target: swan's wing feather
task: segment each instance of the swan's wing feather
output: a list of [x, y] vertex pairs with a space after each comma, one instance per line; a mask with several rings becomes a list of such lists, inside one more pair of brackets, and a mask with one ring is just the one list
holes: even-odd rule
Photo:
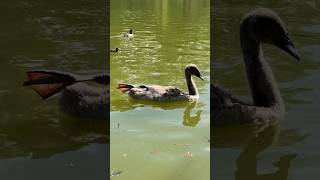
[[229, 107], [232, 106], [232, 102], [230, 96], [230, 94], [226, 91], [218, 86], [214, 85], [211, 85], [211, 92], [210, 96], [211, 100], [211, 105], [214, 109], [217, 108]]
[[179, 89], [175, 87], [169, 86], [170, 87], [166, 88], [165, 93], [162, 95], [167, 96], [176, 96], [185, 95], [185, 93]]
[[275, 120], [280, 118], [277, 114], [272, 111], [269, 111], [268, 108], [254, 106], [250, 103], [245, 102], [234, 97], [228, 92], [222, 88], [213, 84], [211, 87], [211, 103], [212, 103], [211, 107], [212, 117], [213, 119], [212, 124], [236, 124], [253, 123], [258, 126], [262, 125], [264, 126], [269, 125], [275, 122]]
[[254, 123], [251, 125], [254, 125], [256, 129], [257, 128], [262, 129], [260, 128], [267, 127], [275, 123], [281, 118], [278, 114], [272, 111], [269, 111], [268, 108], [262, 107], [251, 106], [234, 103], [233, 105], [229, 107], [217, 108], [211, 108], [212, 116], [212, 124], [218, 125], [231, 124], [241, 124]]
[[252, 105], [252, 103], [246, 102], [235, 97], [231, 95], [228, 91], [224, 89], [219, 86], [215, 85], [211, 85], [211, 101], [213, 108], [227, 108], [233, 106], [233, 104], [238, 104], [250, 106]]

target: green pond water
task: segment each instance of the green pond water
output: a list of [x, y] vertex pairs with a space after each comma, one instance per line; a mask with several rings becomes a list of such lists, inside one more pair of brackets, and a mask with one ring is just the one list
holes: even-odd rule
[[[208, 140], [210, 135], [209, 65], [210, 53], [210, 2], [206, 0], [179, 0], [175, 1], [167, 0], [111, 0], [110, 5], [111, 11], [110, 48], [121, 48], [121, 52], [111, 54], [110, 65], [110, 75], [111, 79], [110, 88], [111, 100], [110, 141], [110, 172], [115, 175], [110, 179], [120, 179], [158, 180], [169, 179], [180, 180], [209, 179], [210, 172], [210, 144]], [[197, 64], [206, 81], [195, 78], [200, 94], [200, 99], [197, 104], [177, 103], [178, 102], [161, 103], [134, 101], [117, 89], [117, 83], [146, 84], [173, 85], [187, 91], [184, 75], [184, 67], [190, 63]], [[131, 28], [133, 29], [134, 39], [128, 40], [122, 38], [123, 33]]]
[[[111, 96], [111, 111], [110, 128], [106, 121], [94, 121], [72, 117], [59, 111], [56, 96], [44, 101], [29, 88], [20, 86], [26, 79], [25, 71], [32, 69], [51, 69], [86, 74], [105, 71], [108, 63], [108, 36], [106, 6], [105, 1], [73, 0], [54, 1], [34, 0], [3, 0], [0, 9], [1, 28], [0, 75], [0, 179], [18, 180], [23, 179], [41, 180], [72, 179], [84, 180], [93, 179], [100, 180], [109, 178], [109, 173], [115, 174], [110, 179], [162, 180], [167, 179], [182, 180], [209, 179], [210, 171], [215, 180], [312, 179], [319, 176], [320, 152], [319, 135], [320, 63], [320, 4], [317, 0], [299, 1], [226, 1], [214, 0], [213, 4], [210, 23], [210, 1], [204, 0], [111, 0], [110, 48], [118, 47], [122, 51], [110, 54]], [[301, 55], [302, 62], [297, 62], [279, 49], [268, 45], [264, 46], [265, 55], [271, 65], [279, 84], [287, 109], [287, 116], [279, 125], [256, 131], [244, 126], [216, 127], [210, 127], [209, 77], [210, 71], [210, 25], [211, 23], [212, 43], [211, 80], [245, 99], [250, 98], [243, 66], [239, 42], [239, 24], [243, 15], [255, 8], [260, 6], [272, 8], [281, 16]], [[206, 80], [202, 81], [195, 78], [200, 94], [200, 100], [197, 104], [175, 103], [156, 103], [133, 101], [116, 89], [118, 83], [173, 85], [187, 91], [184, 76], [184, 67], [191, 63], [197, 64]], [[131, 40], [125, 40], [120, 37], [130, 28], [134, 30], [135, 37]], [[110, 149], [110, 173], [108, 169], [108, 135], [109, 127], [111, 136]]]
[[52, 97], [47, 100], [43, 100], [34, 92], [30, 88], [22, 87], [22, 83], [27, 79], [25, 71], [33, 69], [50, 69], [85, 74], [106, 71], [108, 53], [106, 48], [108, 44], [106, 18], [106, 5], [105, 1], [73, 0], [54, 1], [44, 0], [2, 0], [0, 8], [0, 19], [1, 23], [0, 34], [1, 38], [0, 65], [1, 70], [0, 83], [0, 179], [9, 180], [43, 180], [70, 179], [86, 180], [91, 179], [102, 180], [108, 178], [108, 128], [107, 121], [93, 121], [71, 117], [59, 111], [57, 104], [57, 97]]
[[264, 44], [264, 53], [274, 72], [287, 108], [287, 117], [277, 126], [267, 128], [258, 132], [242, 126], [222, 127], [215, 127], [211, 129], [212, 137], [212, 145], [211, 154], [212, 162], [211, 167], [213, 178], [217, 180], [263, 180], [267, 179], [278, 180], [290, 179], [295, 180], [319, 178], [320, 155], [319, 130], [320, 74], [320, 44], [320, 2], [311, 0], [305, 1], [268, 1], [264, 0], [258, 1], [227, 1], [215, 0], [212, 9], [212, 23], [213, 60], [211, 64], [213, 77], [212, 82], [222, 85], [233, 93], [245, 99], [249, 99], [249, 92], [243, 65], [239, 39], [239, 24], [243, 16], [251, 10], [257, 7], [268, 7], [277, 12], [286, 24], [290, 35], [295, 42], [301, 56], [301, 62], [297, 62], [291, 57], [277, 48]]

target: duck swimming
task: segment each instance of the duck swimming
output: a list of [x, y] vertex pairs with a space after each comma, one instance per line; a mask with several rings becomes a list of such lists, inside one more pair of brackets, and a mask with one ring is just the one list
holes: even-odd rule
[[[29, 80], [23, 83], [23, 86], [29, 86], [36, 92], [44, 99], [45, 99], [61, 91], [59, 99], [59, 106], [62, 111], [77, 117], [99, 119], [105, 119], [109, 118], [109, 75], [105, 74], [98, 74], [86, 76], [72, 74], [63, 72], [46, 70], [40, 70], [38, 71], [28, 71], [27, 74]], [[101, 84], [108, 87], [98, 87], [90, 86], [83, 82], [87, 82], [92, 81], [98, 84]]]
[[133, 30], [131, 29], [130, 28], [129, 33], [126, 33], [122, 36], [126, 39], [130, 39], [133, 38], [134, 34], [133, 36]]
[[192, 78], [192, 74], [193, 75], [203, 80], [203, 77], [200, 72], [197, 66], [193, 64], [191, 64], [185, 67], [185, 76], [189, 92], [187, 93], [184, 92], [175, 87], [171, 86], [149, 85], [145, 85], [135, 86], [127, 84], [119, 84], [118, 87], [123, 93], [128, 92], [129, 96], [135, 99], [139, 99], [155, 101], [192, 101], [197, 100], [199, 99], [199, 95], [198, 90]]
[[282, 21], [276, 13], [268, 9], [259, 8], [254, 10], [244, 17], [240, 26], [240, 41], [247, 77], [252, 95], [253, 103], [248, 103], [238, 99], [222, 88], [216, 85], [211, 85], [211, 112], [213, 112], [213, 124], [241, 124], [245, 123], [268, 124], [275, 122], [278, 120], [283, 119], [286, 111], [278, 86], [271, 69], [263, 55], [262, 44], [265, 43], [273, 45], [283, 50], [298, 60], [301, 60], [292, 40], [290, 38], [286, 30]]
[[109, 52], [119, 52], [121, 50], [118, 48], [113, 49], [109, 50]]

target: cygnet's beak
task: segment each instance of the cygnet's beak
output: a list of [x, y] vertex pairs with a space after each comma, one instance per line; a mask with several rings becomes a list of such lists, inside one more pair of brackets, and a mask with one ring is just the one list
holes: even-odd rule
[[299, 53], [294, 44], [293, 40], [291, 40], [291, 38], [286, 34], [283, 40], [281, 41], [283, 42], [278, 45], [279, 49], [280, 48], [292, 56], [299, 61], [300, 61], [300, 57]]
[[202, 77], [201, 73], [199, 76], [196, 76], [202, 80], [206, 79], [204, 77], [203, 75]]

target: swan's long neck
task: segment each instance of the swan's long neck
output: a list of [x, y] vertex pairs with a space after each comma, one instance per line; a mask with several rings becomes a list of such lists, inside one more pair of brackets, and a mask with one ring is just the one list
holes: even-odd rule
[[194, 96], [199, 95], [198, 90], [194, 82], [190, 73], [186, 70], [185, 73], [186, 80], [188, 88], [189, 94], [189, 95], [193, 95]]
[[275, 107], [279, 110], [285, 111], [284, 105], [277, 83], [275, 79], [272, 71], [265, 59], [262, 52], [261, 43], [251, 39], [243, 33], [241, 33], [241, 47], [243, 52], [245, 65], [246, 69], [247, 77], [250, 87], [253, 99], [255, 105], [261, 107]]

